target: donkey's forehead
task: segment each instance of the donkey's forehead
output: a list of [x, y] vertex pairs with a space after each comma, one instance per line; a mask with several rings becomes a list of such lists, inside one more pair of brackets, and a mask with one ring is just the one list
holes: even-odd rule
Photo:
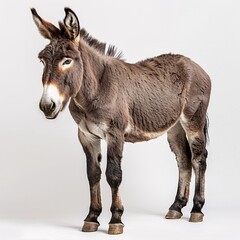
[[52, 39], [50, 43], [39, 53], [39, 58], [52, 58], [56, 56], [61, 56], [59, 57], [67, 56], [73, 58], [77, 57], [79, 53], [79, 52], [75, 44], [72, 42], [66, 39]]

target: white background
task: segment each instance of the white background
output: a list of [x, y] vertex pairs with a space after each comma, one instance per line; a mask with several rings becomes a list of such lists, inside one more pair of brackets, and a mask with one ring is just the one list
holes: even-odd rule
[[119, 239], [198, 239], [236, 239], [239, 225], [240, 204], [239, 206], [240, 192], [239, 183], [240, 179], [239, 114], [240, 107], [239, 94], [240, 14], [240, 5], [238, 0], [150, 0], [144, 1], [130, 0], [113, 1], [109, 0], [93, 1], [82, 0], [74, 1], [66, 1], [2, 0], [0, 10], [1, 29], [0, 60], [0, 147], [0, 239], [38, 240], [43, 239], [108, 239], [106, 232], [110, 214], [111, 194], [104, 175], [106, 162], [106, 143], [102, 144], [104, 150], [102, 165], [103, 174], [101, 183], [102, 187], [103, 215], [100, 217], [101, 225], [99, 233], [86, 234], [79, 231], [89, 207], [89, 193], [86, 172], [85, 156], [77, 138], [77, 127], [71, 118], [67, 108], [55, 121], [46, 120], [38, 108], [38, 104], [42, 91], [41, 77], [42, 67], [37, 58], [38, 53], [49, 42], [40, 36], [32, 20], [30, 7], [35, 7], [41, 16], [55, 24], [64, 18], [64, 7], [69, 5], [77, 14], [82, 25], [95, 37], [102, 41], [116, 45], [122, 50], [127, 61], [133, 62], [164, 53], [178, 53], [188, 56], [202, 66], [212, 79], [212, 94], [209, 110], [210, 127], [209, 132], [210, 138], [206, 188], [205, 222], [200, 224], [192, 224], [187, 221], [192, 205], [192, 192], [188, 207], [183, 210], [184, 216], [181, 220], [169, 221], [163, 218], [175, 198], [178, 174], [174, 155], [170, 152], [165, 136], [149, 142], [125, 145], [123, 163], [123, 182], [121, 186], [122, 199], [125, 207], [124, 222], [126, 226], [124, 235], [115, 237]]

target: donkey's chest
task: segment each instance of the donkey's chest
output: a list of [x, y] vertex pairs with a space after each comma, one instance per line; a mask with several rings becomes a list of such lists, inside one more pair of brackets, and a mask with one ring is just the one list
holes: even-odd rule
[[107, 125], [104, 123], [95, 123], [91, 121], [89, 121], [85, 119], [82, 119], [78, 125], [79, 129], [90, 139], [97, 138], [106, 139], [106, 137]]

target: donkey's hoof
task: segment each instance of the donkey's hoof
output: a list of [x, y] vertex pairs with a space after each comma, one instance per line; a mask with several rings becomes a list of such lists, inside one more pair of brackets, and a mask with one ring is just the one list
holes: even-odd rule
[[175, 210], [169, 210], [166, 216], [164, 217], [167, 219], [180, 219], [182, 217], [182, 213]]
[[203, 218], [204, 214], [202, 213], [196, 212], [192, 212], [190, 217], [189, 222], [202, 222], [203, 220]]
[[122, 234], [123, 232], [124, 224], [120, 223], [116, 224], [109, 224], [108, 234], [114, 235], [117, 234]]
[[85, 221], [83, 226], [82, 229], [83, 232], [94, 232], [98, 230], [99, 224], [95, 222], [89, 222]]

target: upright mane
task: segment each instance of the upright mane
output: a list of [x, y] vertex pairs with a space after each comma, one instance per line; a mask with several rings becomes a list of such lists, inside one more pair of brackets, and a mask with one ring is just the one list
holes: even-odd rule
[[83, 28], [80, 31], [80, 35], [81, 39], [83, 39], [88, 45], [92, 47], [100, 53], [104, 55], [110, 56], [123, 60], [123, 53], [120, 51], [118, 51], [117, 47], [113, 45], [109, 45], [107, 49], [106, 47], [106, 43], [103, 43], [98, 40], [94, 38]]
[[[101, 54], [103, 55], [110, 56], [123, 60], [123, 53], [120, 51], [118, 51], [117, 47], [113, 45], [109, 45], [107, 49], [106, 47], [106, 43], [101, 42], [95, 38], [94, 38], [83, 28], [81, 28], [80, 31], [80, 38], [84, 40], [88, 45], [96, 50]], [[59, 23], [60, 33], [62, 36], [66, 35], [66, 32], [68, 32], [65, 25], [60, 21]]]

